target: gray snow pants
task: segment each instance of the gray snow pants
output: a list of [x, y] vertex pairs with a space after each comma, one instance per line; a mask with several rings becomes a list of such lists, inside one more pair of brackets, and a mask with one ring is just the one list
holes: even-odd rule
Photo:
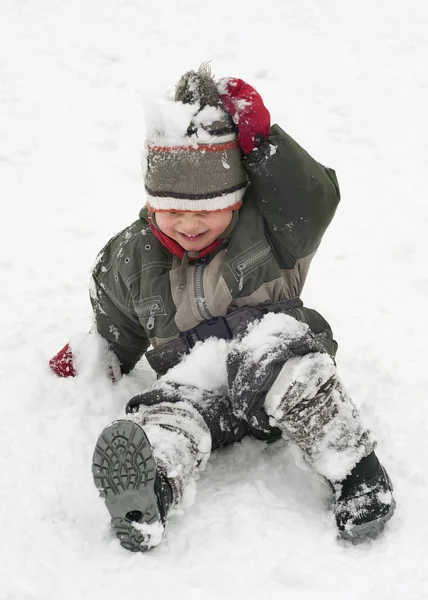
[[[224, 340], [207, 340], [203, 345], [218, 342], [221, 350], [217, 357], [217, 363], [225, 362], [224, 380], [212, 389], [204, 389], [201, 385], [200, 369], [194, 369], [196, 386], [189, 384], [189, 371], [175, 373], [178, 367], [172, 369], [150, 389], [132, 399], [127, 406], [127, 410], [145, 430], [152, 445], [159, 469], [170, 480], [176, 505], [180, 503], [187, 484], [205, 465], [212, 450], [238, 442], [248, 434], [265, 441], [277, 441], [283, 434], [299, 445], [315, 470], [331, 481], [343, 480], [359, 460], [371, 452], [374, 447], [372, 436], [362, 425], [357, 411], [338, 378], [334, 361], [336, 346], [328, 323], [315, 311], [303, 308], [301, 320], [286, 314], [270, 314], [254, 324], [241, 336], [228, 342]], [[192, 353], [183, 359], [191, 367]]]

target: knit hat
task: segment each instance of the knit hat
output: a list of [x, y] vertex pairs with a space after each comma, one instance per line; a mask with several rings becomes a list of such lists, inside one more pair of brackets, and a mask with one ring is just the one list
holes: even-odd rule
[[146, 149], [147, 159], [145, 178], [145, 187], [147, 194], [147, 206], [150, 211], [192, 212], [234, 210], [240, 208], [248, 180], [242, 161], [242, 154], [237, 142], [236, 127], [222, 104], [215, 81], [208, 66], [204, 63], [197, 72], [189, 71], [182, 76], [176, 87], [174, 100], [158, 105], [158, 113], [148, 126]]

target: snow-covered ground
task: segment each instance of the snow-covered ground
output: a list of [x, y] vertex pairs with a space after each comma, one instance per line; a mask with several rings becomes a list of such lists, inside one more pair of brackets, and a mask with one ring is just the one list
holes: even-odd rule
[[[254, 598], [408, 600], [428, 598], [427, 552], [428, 526], [428, 390], [426, 298], [428, 294], [428, 67], [428, 9], [425, 0], [287, 0], [202, 2], [195, 0], [2, 0], [0, 7], [0, 326], [0, 598], [10, 600], [141, 599], [250, 599]], [[87, 289], [90, 266], [108, 237], [134, 220], [144, 200], [139, 161], [144, 135], [143, 97], [167, 90], [185, 70], [196, 67], [208, 59], [216, 76], [241, 76], [257, 86], [276, 121], [322, 162], [337, 169], [344, 200], [313, 264], [303, 300], [329, 318], [340, 344], [338, 367], [350, 392], [379, 439], [378, 453], [395, 483], [397, 510], [384, 535], [374, 543], [353, 548], [337, 541], [326, 484], [311, 472], [294, 449], [281, 443], [268, 446], [250, 439], [213, 455], [200, 481], [194, 505], [172, 519], [162, 546], [145, 555], [125, 552], [110, 533], [106, 510], [93, 485], [89, 467], [94, 443], [103, 426], [122, 415], [125, 402], [153, 379], [144, 364], [115, 386], [89, 361], [77, 379], [59, 380], [48, 370], [47, 361], [71, 336], [89, 330], [91, 318]]]

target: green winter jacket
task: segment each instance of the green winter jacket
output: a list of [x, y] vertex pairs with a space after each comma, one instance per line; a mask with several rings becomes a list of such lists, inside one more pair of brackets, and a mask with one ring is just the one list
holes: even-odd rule
[[91, 298], [97, 330], [109, 343], [119, 360], [124, 374], [132, 369], [150, 345], [156, 348], [206, 319], [224, 315], [245, 305], [254, 306], [262, 303], [300, 296], [311, 261], [334, 214], [340, 198], [339, 188], [335, 173], [317, 162], [279, 127], [274, 125], [267, 141], [243, 160], [250, 180], [238, 221], [227, 243], [208, 257], [190, 263], [186, 270], [185, 285], [178, 285], [181, 259], [171, 254], [156, 238], [149, 227], [146, 209], [142, 209], [138, 220], [110, 240], [98, 256], [93, 272]]

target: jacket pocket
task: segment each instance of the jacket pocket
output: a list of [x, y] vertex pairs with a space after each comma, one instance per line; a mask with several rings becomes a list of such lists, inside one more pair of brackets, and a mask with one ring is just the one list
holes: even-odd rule
[[150, 331], [153, 330], [155, 323], [155, 318], [159, 315], [166, 315], [165, 307], [162, 299], [160, 295], [149, 297], [150, 298], [145, 298], [139, 301], [134, 301], [134, 308], [137, 315], [140, 321], [146, 321], [145, 327]]
[[228, 264], [235, 278], [238, 282], [238, 290], [241, 291], [244, 284], [245, 277], [262, 265], [269, 261], [272, 257], [272, 250], [270, 245], [266, 239], [264, 239], [234, 258], [235, 259]]

